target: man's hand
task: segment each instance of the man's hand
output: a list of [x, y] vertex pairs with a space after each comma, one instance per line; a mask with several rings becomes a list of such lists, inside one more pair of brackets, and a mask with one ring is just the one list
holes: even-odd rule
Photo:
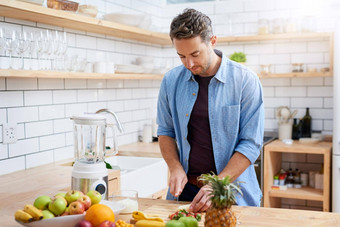
[[205, 211], [210, 207], [211, 203], [209, 193], [210, 195], [211, 186], [207, 185], [206, 185], [202, 187], [193, 200], [190, 206], [189, 211], [194, 212], [203, 212]]
[[170, 192], [173, 196], [178, 197], [182, 192], [182, 191], [188, 180], [185, 171], [184, 172], [183, 168], [175, 168], [175, 169], [170, 171], [170, 180], [169, 182]]

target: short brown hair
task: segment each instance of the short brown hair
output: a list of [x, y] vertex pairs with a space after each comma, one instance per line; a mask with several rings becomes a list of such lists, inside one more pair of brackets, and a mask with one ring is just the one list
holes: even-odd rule
[[206, 15], [194, 9], [187, 8], [180, 14], [175, 17], [172, 21], [170, 28], [170, 36], [171, 40], [176, 39], [186, 39], [195, 37], [200, 36], [203, 41], [207, 43], [213, 35], [212, 27], [210, 18]]

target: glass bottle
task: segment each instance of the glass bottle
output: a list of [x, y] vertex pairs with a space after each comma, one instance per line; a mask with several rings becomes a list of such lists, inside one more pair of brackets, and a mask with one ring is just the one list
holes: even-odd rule
[[302, 119], [302, 126], [301, 137], [306, 138], [310, 138], [311, 136], [311, 130], [312, 118], [309, 113], [309, 108], [306, 108], [306, 113], [304, 117]]
[[297, 118], [294, 118], [293, 123], [292, 139], [294, 140], [298, 140], [300, 138], [299, 133], [299, 124], [297, 122]]
[[292, 168], [289, 168], [288, 175], [287, 174], [286, 184], [288, 188], [292, 188], [294, 184], [294, 177], [293, 173]]

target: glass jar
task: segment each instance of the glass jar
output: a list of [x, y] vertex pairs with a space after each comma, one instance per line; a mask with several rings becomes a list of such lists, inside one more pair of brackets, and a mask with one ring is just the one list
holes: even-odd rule
[[316, 27], [315, 26], [316, 24], [315, 17], [311, 16], [305, 16], [302, 20], [302, 32], [312, 32], [316, 31]]
[[293, 63], [292, 66], [292, 72], [304, 72], [303, 65], [303, 63]]
[[284, 31], [287, 33], [294, 33], [298, 32], [298, 23], [297, 19], [291, 18], [287, 18], [289, 19], [286, 19], [284, 27]]
[[273, 20], [272, 31], [272, 33], [277, 34], [283, 33], [284, 29], [283, 28], [283, 19], [281, 18], [277, 18]]
[[260, 65], [261, 69], [260, 73], [263, 74], [267, 74], [271, 73], [271, 72], [270, 68], [271, 70], [271, 65], [269, 64], [262, 64]]
[[266, 19], [259, 19], [258, 22], [258, 34], [261, 35], [269, 34], [269, 21]]

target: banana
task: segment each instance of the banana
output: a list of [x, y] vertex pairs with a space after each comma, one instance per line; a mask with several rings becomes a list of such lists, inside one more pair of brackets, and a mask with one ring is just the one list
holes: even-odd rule
[[136, 222], [135, 226], [138, 227], [165, 227], [165, 223], [163, 222], [156, 221], [152, 220], [140, 220]]
[[33, 221], [33, 217], [28, 213], [22, 210], [17, 210], [15, 213], [15, 220], [26, 223]]
[[39, 220], [43, 219], [43, 214], [41, 210], [37, 208], [30, 204], [26, 204], [28, 205], [25, 205], [24, 210], [26, 212], [32, 216], [34, 220]]
[[165, 221], [161, 218], [155, 215], [147, 215], [140, 211], [135, 211], [132, 213], [132, 217], [137, 221], [142, 220], [147, 220], [154, 221], [163, 222]]

